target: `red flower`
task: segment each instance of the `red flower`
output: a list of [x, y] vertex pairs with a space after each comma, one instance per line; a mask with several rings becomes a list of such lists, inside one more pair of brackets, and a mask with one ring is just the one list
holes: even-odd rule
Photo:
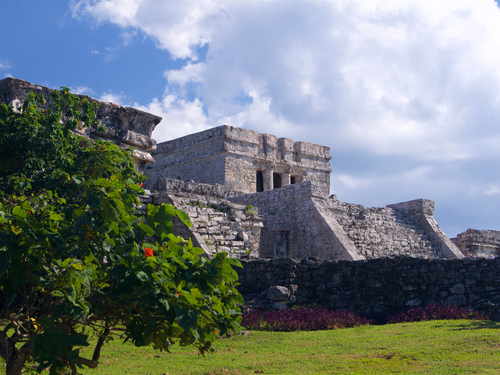
[[147, 247], [143, 250], [145, 250], [145, 255], [144, 253], [145, 258], [150, 257], [154, 257], [153, 250], [150, 248]]
[[142, 182], [138, 185], [142, 188], [143, 185]]
[[31, 211], [28, 211], [29, 214], [31, 214]]
[[217, 334], [217, 330], [215, 330], [215, 334]]
[[177, 293], [178, 296], [182, 296], [181, 295], [180, 291], [179, 293]]

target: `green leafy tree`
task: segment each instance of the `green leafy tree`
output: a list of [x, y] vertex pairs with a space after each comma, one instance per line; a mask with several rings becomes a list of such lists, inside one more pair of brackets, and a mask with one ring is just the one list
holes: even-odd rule
[[[110, 142], [92, 141], [74, 133], [86, 126], [98, 126], [94, 102], [71, 95], [66, 87], [52, 94], [49, 107], [42, 96], [29, 95], [20, 111], [8, 105], [0, 104], [0, 333], [0, 354], [6, 362], [7, 374], [20, 374], [26, 363], [35, 362], [38, 372], [49, 367], [51, 375], [65, 370], [75, 374], [80, 366], [97, 367], [102, 345], [116, 335], [139, 346], [152, 345], [161, 350], [168, 350], [174, 343], [196, 346], [202, 354], [212, 350], [216, 335], [223, 335], [229, 330], [239, 330], [241, 295], [236, 291], [237, 276], [232, 267], [242, 265], [222, 252], [210, 260], [202, 256], [202, 250], [174, 235], [171, 219], [174, 215], [190, 226], [188, 215], [168, 205], [148, 205], [146, 217], [141, 216], [138, 209], [143, 177], [135, 172], [130, 150], [122, 150]], [[97, 337], [92, 358], [82, 358], [80, 351], [92, 337]]]

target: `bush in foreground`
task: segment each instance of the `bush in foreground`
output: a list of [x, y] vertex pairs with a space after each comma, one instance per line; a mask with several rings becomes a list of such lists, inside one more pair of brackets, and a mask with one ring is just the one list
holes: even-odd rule
[[463, 308], [456, 305], [431, 304], [424, 307], [419, 306], [419, 307], [412, 308], [405, 312], [395, 315], [388, 316], [388, 324], [396, 323], [413, 322], [433, 320], [456, 320], [460, 319], [477, 320], [486, 320], [490, 319], [490, 314], [487, 314], [469, 309]]
[[342, 328], [347, 328], [369, 324], [370, 320], [345, 310], [338, 310], [334, 311], [323, 307], [310, 307], [300, 306], [290, 310], [282, 310], [265, 312], [257, 309], [248, 314], [243, 315], [242, 325], [247, 329], [251, 330], [270, 331], [279, 331], [284, 332], [301, 331], [328, 330]]
[[[0, 356], [6, 361], [6, 375], [20, 375], [25, 364], [32, 362], [38, 365], [37, 372], [50, 368], [50, 375], [69, 371], [76, 375], [78, 366], [97, 367], [103, 344], [116, 336], [140, 346], [154, 345], [157, 350], [168, 350], [175, 343], [182, 345], [195, 345], [201, 353], [214, 351], [213, 344], [217, 334], [225, 334], [228, 329], [239, 331], [239, 305], [244, 301], [235, 287], [238, 277], [232, 266], [241, 266], [237, 260], [228, 258], [226, 253], [218, 253], [211, 261], [202, 257], [203, 251], [173, 234], [172, 218], [176, 217], [190, 227], [189, 217], [183, 212], [165, 204], [158, 206], [148, 204], [145, 218], [138, 209], [143, 177], [136, 173], [130, 150], [122, 150], [111, 142], [91, 141], [74, 133], [83, 126], [99, 126], [95, 115], [96, 103], [73, 95], [64, 88], [51, 94], [51, 107], [46, 109], [44, 97], [30, 94], [21, 109], [0, 103], [0, 326]], [[95, 344], [92, 357], [83, 358], [79, 351], [90, 344], [91, 339]]]

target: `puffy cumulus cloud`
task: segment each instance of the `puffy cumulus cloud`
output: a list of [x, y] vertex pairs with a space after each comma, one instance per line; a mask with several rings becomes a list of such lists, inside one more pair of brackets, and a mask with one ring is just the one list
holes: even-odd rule
[[[175, 1], [153, 0], [83, 0], [71, 2], [71, 9], [74, 16], [90, 16], [99, 23], [110, 22], [125, 28], [140, 29], [156, 41], [160, 48], [168, 49], [174, 58], [184, 58], [197, 59], [196, 48], [210, 42], [210, 34], [219, 19], [227, 17], [221, 4], [211, 0], [191, 0]], [[123, 34], [127, 39], [130, 34]]]
[[162, 121], [155, 130], [153, 137], [159, 142], [180, 137], [189, 134], [205, 130], [211, 127], [204, 112], [202, 104], [199, 99], [189, 101], [182, 99], [175, 95], [167, 93], [160, 101], [156, 97], [149, 105], [145, 106], [135, 104], [134, 107], [154, 114], [162, 117]]
[[[498, 196], [499, 179], [490, 172], [500, 161], [500, 37], [500, 11], [494, 0], [409, 0], [255, 1], [193, 0], [180, 2], [159, 0], [84, 0], [73, 3], [74, 14], [91, 16], [98, 22], [112, 22], [130, 32], [140, 30], [177, 58], [187, 59], [182, 69], [165, 71], [166, 87], [165, 96], [142, 108], [165, 117], [155, 134], [159, 141], [222, 124], [248, 127], [259, 131], [327, 145], [332, 149], [332, 191], [343, 199], [371, 205], [421, 197], [441, 199], [450, 207], [460, 199], [466, 199], [478, 206], [488, 206], [487, 199]], [[198, 55], [199, 46], [208, 45], [206, 56]], [[465, 220], [465, 213], [456, 214]]]

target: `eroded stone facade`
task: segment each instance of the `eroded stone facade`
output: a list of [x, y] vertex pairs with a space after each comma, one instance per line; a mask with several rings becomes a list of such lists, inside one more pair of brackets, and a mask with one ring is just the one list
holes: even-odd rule
[[[156, 116], [130, 107], [125, 107], [112, 103], [105, 102], [83, 95], [78, 95], [98, 104], [96, 115], [101, 124], [105, 126], [106, 130], [101, 130], [97, 128], [86, 128], [78, 129], [79, 134], [85, 137], [104, 140], [112, 142], [122, 148], [132, 147], [134, 162], [138, 171], [142, 172], [147, 164], [151, 164], [155, 162], [149, 152], [155, 149], [157, 143], [150, 137], [157, 124], [161, 121], [161, 117]], [[12, 105], [14, 110], [21, 110], [22, 105], [30, 92], [43, 95], [46, 101], [45, 107], [47, 108], [53, 105], [53, 101], [50, 98], [51, 93], [55, 90], [14, 78], [5, 78], [0, 81], [0, 103], [7, 103]]]
[[152, 190], [157, 190], [157, 184], [161, 184], [165, 178], [184, 180], [191, 180], [198, 183], [219, 184], [226, 186], [230, 195], [234, 196], [268, 190], [306, 181], [311, 181], [321, 190], [323, 195], [328, 195], [330, 187], [330, 156], [328, 147], [304, 142], [296, 142], [292, 140], [241, 128], [224, 125], [191, 135], [158, 144], [157, 148], [152, 154], [156, 163], [148, 167], [144, 172], [148, 178], [148, 187]]
[[262, 218], [258, 213], [258, 209], [232, 203], [226, 200], [227, 190], [223, 185], [214, 184], [210, 185], [170, 179], [166, 179], [162, 191], [155, 193], [148, 192], [146, 196], [142, 198], [144, 204], [150, 203], [157, 204], [168, 203], [184, 211], [189, 215], [192, 224], [189, 228], [179, 220], [174, 219], [175, 233], [186, 239], [190, 238], [195, 246], [202, 248], [208, 256], [224, 251], [235, 257], [255, 258], [259, 257], [259, 249], [261, 229], [263, 227]]
[[451, 239], [465, 256], [471, 257], [494, 258], [500, 256], [500, 231], [488, 230], [481, 230], [469, 229], [462, 233], [458, 234], [456, 238]]

